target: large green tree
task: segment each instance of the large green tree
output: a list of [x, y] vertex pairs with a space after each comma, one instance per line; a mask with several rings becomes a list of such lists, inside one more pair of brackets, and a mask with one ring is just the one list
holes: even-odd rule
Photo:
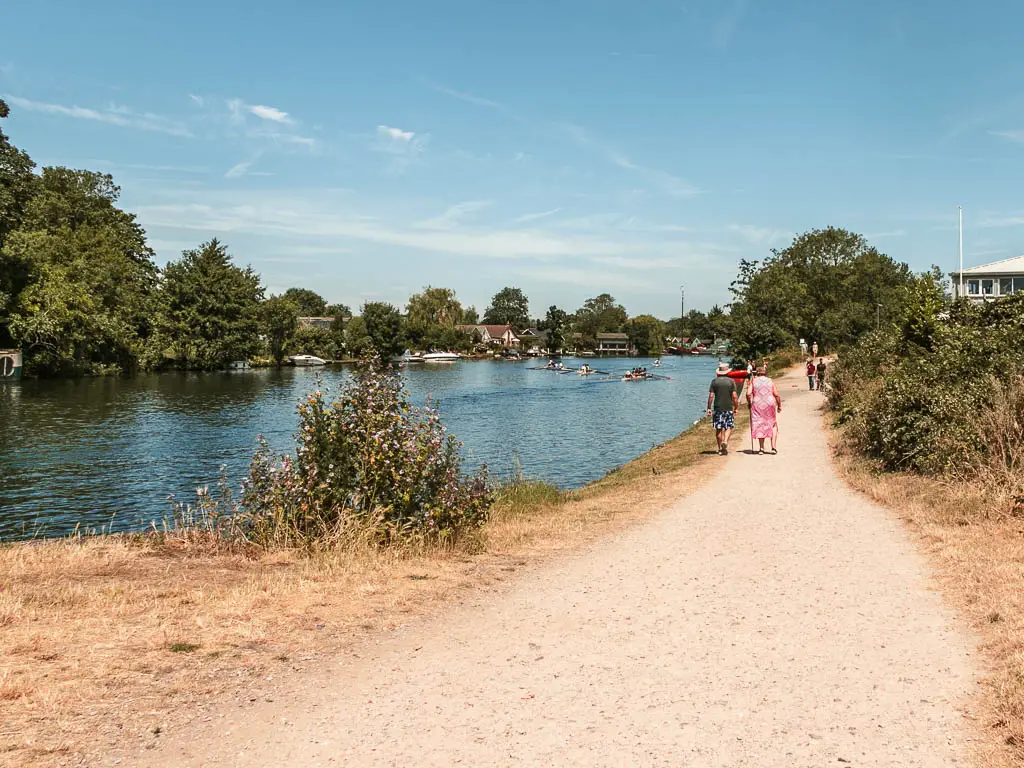
[[553, 304], [547, 311], [541, 330], [547, 331], [547, 348], [550, 352], [555, 353], [560, 352], [564, 346], [565, 342], [565, 334], [567, 330], [568, 316], [566, 312]]
[[260, 305], [260, 316], [262, 332], [266, 339], [270, 354], [276, 364], [280, 365], [287, 353], [289, 343], [295, 334], [298, 327], [299, 308], [295, 303], [282, 296], [272, 296]]
[[908, 266], [895, 261], [868, 244], [861, 235], [842, 229], [831, 227], [803, 233], [784, 250], [776, 250], [762, 263], [742, 261], [739, 275], [732, 288], [735, 298], [732, 311], [734, 335], [741, 351], [747, 354], [765, 352], [803, 338], [808, 342], [817, 341], [823, 349], [831, 349], [854, 340], [875, 326], [879, 314], [895, 316], [899, 311], [907, 288], [915, 279]]
[[299, 315], [303, 317], [319, 317], [326, 316], [327, 303], [325, 299], [313, 290], [293, 287], [286, 290], [282, 295], [283, 298], [291, 302], [297, 306], [299, 311]]
[[373, 348], [373, 344], [372, 340], [369, 336], [365, 320], [360, 316], [355, 316], [346, 325], [344, 333], [344, 344], [347, 354], [351, 357], [358, 358], [362, 357]]
[[406, 342], [402, 315], [397, 308], [387, 302], [368, 302], [363, 305], [361, 316], [366, 329], [366, 333], [377, 353], [385, 360], [389, 359], [401, 353], [405, 347]]
[[210, 369], [220, 367], [232, 361], [251, 357], [257, 350], [260, 327], [259, 310], [263, 292], [259, 276], [249, 267], [241, 268], [234, 265], [225, 245], [213, 239], [192, 250], [184, 251], [181, 259], [167, 265], [164, 274], [159, 331], [165, 354], [179, 366], [187, 368]]
[[496, 293], [492, 298], [490, 305], [486, 308], [483, 318], [483, 324], [510, 325], [518, 331], [529, 326], [529, 300], [522, 290], [516, 287], [505, 287]]
[[153, 298], [158, 273], [143, 231], [133, 216], [115, 206], [120, 192], [109, 175], [63, 168], [45, 168], [36, 183], [36, 194], [24, 205], [17, 228], [9, 232], [3, 246], [3, 265], [9, 290], [0, 321], [11, 341], [25, 348], [29, 365], [37, 374], [68, 375], [135, 368], [152, 328]]
[[[7, 234], [17, 227], [26, 206], [36, 191], [36, 177], [33, 172], [35, 166], [28, 154], [11, 143], [7, 136], [0, 129], [0, 250]], [[9, 116], [9, 106], [0, 98], [0, 120]], [[0, 282], [0, 291], [4, 288]]]
[[593, 345], [596, 339], [596, 334], [603, 332], [618, 332], [622, 330], [628, 318], [626, 311], [610, 294], [605, 293], [589, 299], [583, 305], [575, 314], [573, 318], [573, 326], [575, 330], [583, 335], [586, 344]]
[[462, 321], [463, 311], [454, 291], [450, 289], [427, 286], [422, 293], [412, 295], [407, 302], [407, 314], [406, 335], [410, 343], [418, 348], [437, 347], [449, 347], [454, 339], [452, 334], [455, 325]]
[[661, 355], [664, 350], [663, 338], [664, 334], [664, 323], [651, 315], [640, 315], [629, 320], [625, 326], [625, 331], [629, 337], [631, 345], [635, 348], [640, 355]]

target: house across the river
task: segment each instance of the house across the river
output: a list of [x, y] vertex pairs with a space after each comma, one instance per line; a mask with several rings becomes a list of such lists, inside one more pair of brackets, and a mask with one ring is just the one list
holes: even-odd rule
[[330, 330], [335, 319], [335, 317], [324, 316], [324, 317], [298, 317], [298, 323], [300, 327], [315, 327], [327, 330]]
[[596, 353], [600, 355], [619, 355], [628, 356], [631, 352], [628, 334], [622, 333], [616, 333], [607, 332], [596, 334], [597, 346]]
[[495, 325], [479, 324], [477, 325], [457, 325], [455, 329], [468, 334], [481, 344], [513, 348], [520, 346], [520, 339], [512, 329], [510, 325]]
[[954, 299], [960, 297], [961, 275], [963, 284], [963, 295], [971, 301], [980, 302], [993, 300], [1020, 292], [1024, 292], [1024, 255], [970, 268], [951, 273]]

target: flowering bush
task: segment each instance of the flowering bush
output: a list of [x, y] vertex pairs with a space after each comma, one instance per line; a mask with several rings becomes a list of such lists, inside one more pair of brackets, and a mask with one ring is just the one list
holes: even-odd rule
[[375, 538], [384, 542], [412, 538], [450, 541], [485, 521], [492, 497], [486, 481], [486, 466], [475, 476], [463, 477], [458, 442], [441, 426], [438, 411], [429, 401], [424, 408], [412, 408], [398, 376], [375, 358], [361, 364], [336, 401], [330, 402], [323, 388], [312, 393], [298, 406], [299, 426], [295, 456], [274, 456], [263, 439], [252, 461], [248, 480], [244, 483], [240, 509], [252, 538], [263, 545], [323, 542], [349, 529], [370, 530]]

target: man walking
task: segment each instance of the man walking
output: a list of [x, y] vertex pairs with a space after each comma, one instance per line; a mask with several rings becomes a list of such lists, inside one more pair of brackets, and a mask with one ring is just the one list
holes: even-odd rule
[[817, 367], [816, 365], [817, 387], [818, 390], [822, 390], [825, 379], [827, 366], [823, 358], [820, 358]]
[[718, 446], [718, 452], [722, 455], [728, 455], [728, 441], [735, 424], [735, 412], [738, 406], [738, 396], [736, 384], [728, 374], [730, 370], [728, 364], [720, 362], [716, 372], [716, 377], [710, 384], [707, 405], [707, 413], [713, 417], [713, 425], [716, 431], [716, 439]]

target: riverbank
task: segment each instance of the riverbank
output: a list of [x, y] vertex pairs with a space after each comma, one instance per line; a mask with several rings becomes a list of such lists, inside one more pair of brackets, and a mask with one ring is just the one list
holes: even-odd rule
[[107, 750], [93, 761], [150, 768], [360, 766], [522, 765], [529, 766], [699, 765], [708, 768], [784, 764], [963, 767], [979, 742], [971, 726], [971, 697], [976, 684], [972, 639], [937, 595], [927, 564], [892, 514], [841, 484], [830, 464], [820, 413], [821, 397], [797, 374], [777, 380], [784, 402], [779, 455], [753, 455], [740, 439], [729, 457], [717, 457], [714, 481], [685, 493], [650, 518], [529, 568], [504, 585], [468, 593], [459, 605], [371, 638], [308, 673], [294, 675], [268, 696], [260, 689], [228, 706], [205, 711], [185, 729], [169, 729], [147, 749]]
[[1006, 768], [1024, 765], [1024, 498], [1008, 498], [1004, 489], [973, 483], [947, 481], [909, 473], [882, 473], [871, 463], [852, 451], [841, 427], [833, 430], [829, 438], [837, 472], [849, 486], [894, 512], [909, 529], [937, 572], [944, 596], [981, 640], [979, 648], [986, 668], [975, 718], [990, 747], [982, 766], [989, 768]]
[[581, 490], [563, 494], [549, 486], [525, 484], [507, 491], [483, 530], [455, 550], [376, 550], [355, 541], [341, 551], [311, 557], [292, 549], [257, 556], [229, 549], [204, 536], [175, 535], [165, 539], [116, 536], [31, 542], [0, 547], [0, 626], [5, 641], [0, 645], [0, 756], [22, 765], [76, 764], [78, 754], [130, 740], [153, 742], [168, 725], [217, 712], [217, 702], [236, 699], [243, 690], [263, 698], [292, 673], [313, 667], [371, 633], [389, 630], [460, 599], [471, 590], [488, 588], [552, 553], [580, 547], [609, 532], [648, 517], [712, 477], [722, 465], [709, 421], [704, 421]]

